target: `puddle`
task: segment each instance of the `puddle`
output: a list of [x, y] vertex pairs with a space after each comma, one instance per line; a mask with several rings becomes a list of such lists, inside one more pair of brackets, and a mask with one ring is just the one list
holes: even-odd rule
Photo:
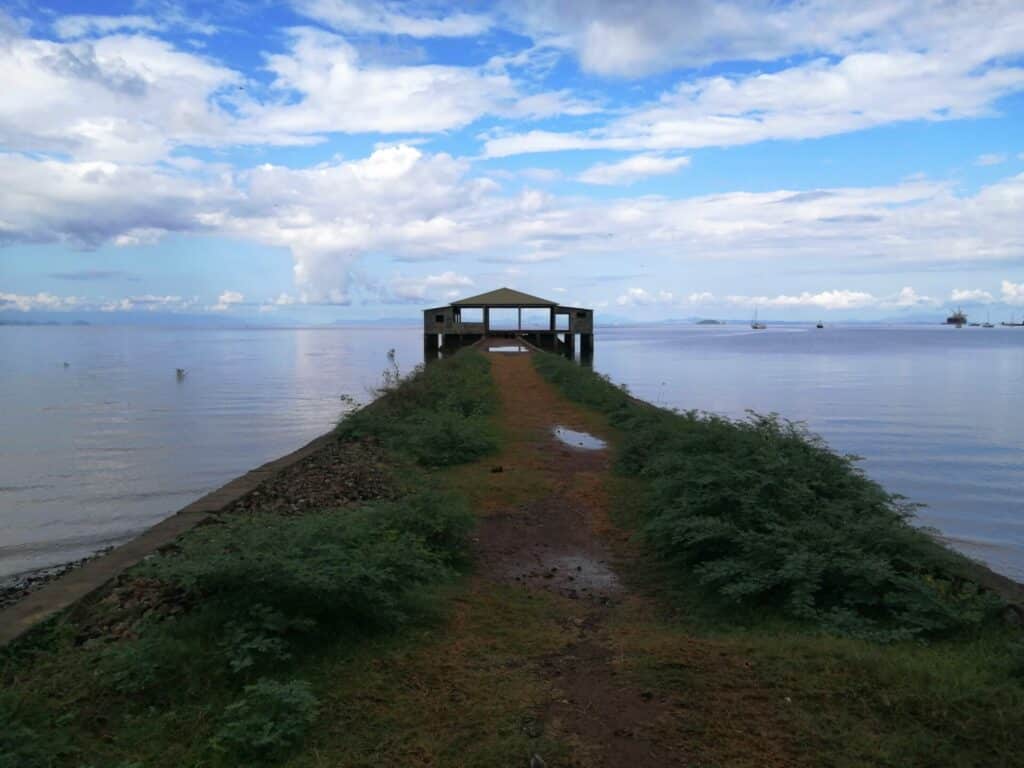
[[592, 599], [605, 602], [619, 590], [618, 577], [605, 561], [582, 555], [560, 555], [538, 554], [531, 566], [527, 567], [520, 563], [507, 569], [506, 573], [509, 578], [523, 585], [557, 592], [573, 599]]
[[586, 450], [603, 450], [606, 446], [606, 442], [588, 433], [580, 431], [572, 430], [562, 426], [557, 426], [552, 429], [555, 437], [564, 444], [574, 448], [580, 448]]
[[517, 345], [512, 345], [492, 346], [488, 348], [490, 352], [499, 353], [517, 353], [528, 352], [529, 348], [523, 345]]

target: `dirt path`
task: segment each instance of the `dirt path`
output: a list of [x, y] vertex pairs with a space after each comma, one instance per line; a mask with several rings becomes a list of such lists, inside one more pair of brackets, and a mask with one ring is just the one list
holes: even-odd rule
[[[535, 372], [529, 354], [492, 354], [492, 372], [501, 395], [509, 445], [492, 472], [495, 487], [487, 495], [490, 505], [478, 529], [476, 547], [481, 571], [485, 579], [518, 585], [525, 590], [543, 590], [579, 603], [579, 610], [565, 619], [574, 625], [575, 639], [562, 650], [541, 660], [542, 674], [551, 681], [553, 694], [544, 711], [545, 727], [553, 729], [574, 748], [573, 765], [600, 766], [666, 766], [683, 764], [654, 726], [672, 715], [668, 701], [626, 682], [617, 667], [609, 625], [614, 609], [626, 599], [636, 599], [619, 577], [615, 555], [622, 556], [623, 539], [608, 522], [608, 496], [603, 483], [610, 464], [608, 448], [588, 449], [566, 444], [554, 434], [558, 426], [606, 439], [598, 420], [565, 399]], [[547, 493], [524, 503], [502, 504], [501, 487], [527, 475], [544, 486]]]

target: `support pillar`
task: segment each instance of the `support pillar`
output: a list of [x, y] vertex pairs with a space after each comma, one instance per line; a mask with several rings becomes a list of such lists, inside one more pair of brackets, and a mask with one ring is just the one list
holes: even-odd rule
[[424, 333], [424, 362], [427, 363], [437, 360], [440, 354], [439, 345], [439, 334]]
[[586, 334], [580, 334], [580, 351], [581, 357], [588, 356], [592, 356], [593, 352], [593, 335], [591, 332]]
[[564, 336], [564, 341], [563, 352], [566, 357], [571, 360], [575, 358], [575, 347], [573, 334], [567, 332]]
[[489, 323], [489, 307], [483, 307], [483, 314], [484, 334], [488, 335], [490, 330]]

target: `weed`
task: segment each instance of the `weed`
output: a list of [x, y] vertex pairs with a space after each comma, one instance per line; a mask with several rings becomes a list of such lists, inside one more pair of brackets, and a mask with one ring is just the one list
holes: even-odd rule
[[211, 742], [215, 748], [238, 757], [266, 761], [279, 757], [302, 739], [306, 731], [316, 718], [317, 701], [308, 683], [298, 680], [280, 682], [268, 679], [262, 679], [254, 684], [245, 687], [243, 696], [225, 709], [220, 727]]
[[349, 415], [339, 426], [341, 435], [354, 438], [373, 436], [394, 452], [408, 456], [424, 466], [437, 467], [469, 462], [493, 452], [497, 448], [498, 436], [492, 421], [497, 401], [487, 359], [479, 352], [466, 350], [452, 357], [426, 367], [419, 367], [408, 377], [402, 379], [396, 364], [385, 372], [380, 398], [372, 404]]

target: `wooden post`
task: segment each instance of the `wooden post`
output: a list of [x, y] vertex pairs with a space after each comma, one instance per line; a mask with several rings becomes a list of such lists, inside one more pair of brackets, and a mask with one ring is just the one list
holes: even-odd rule
[[489, 307], [483, 307], [483, 314], [484, 334], [487, 335], [490, 329], [489, 326]]
[[517, 330], [522, 331], [522, 307], [517, 308], [518, 316], [517, 326]]
[[550, 318], [549, 331], [555, 331], [556, 327], [556, 317], [555, 308], [552, 307], [550, 310]]

